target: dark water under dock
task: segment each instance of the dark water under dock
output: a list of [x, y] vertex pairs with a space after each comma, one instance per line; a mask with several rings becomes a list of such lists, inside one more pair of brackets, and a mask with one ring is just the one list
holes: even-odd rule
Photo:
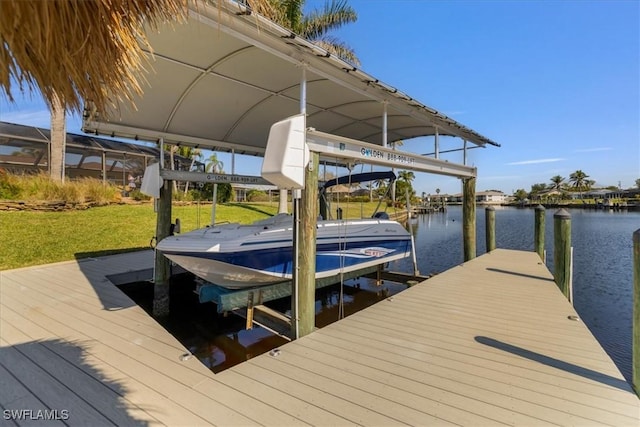
[[[194, 293], [195, 282], [189, 273], [174, 276], [171, 288], [171, 315], [159, 322], [194, 355], [214, 372], [219, 372], [244, 361], [273, 349], [289, 341], [260, 327], [255, 327], [251, 330], [245, 330], [245, 319], [232, 314], [226, 316], [217, 313], [214, 303], [198, 303], [198, 296]], [[405, 285], [388, 282], [376, 287], [373, 280], [363, 278], [346, 281], [342, 291], [344, 317], [406, 289]], [[340, 303], [341, 285], [335, 285], [321, 289], [317, 292], [316, 307], [316, 327], [323, 327], [338, 320], [340, 313]], [[152, 311], [153, 286], [147, 282], [138, 282], [119, 287], [139, 305], [148, 312]], [[290, 314], [290, 298], [285, 298], [264, 304], [283, 313]]]

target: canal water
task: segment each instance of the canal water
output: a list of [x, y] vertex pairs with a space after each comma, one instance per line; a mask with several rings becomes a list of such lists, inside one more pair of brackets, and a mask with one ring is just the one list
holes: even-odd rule
[[[570, 213], [572, 218], [572, 245], [574, 249], [574, 304], [581, 318], [614, 361], [627, 380], [631, 379], [631, 335], [633, 292], [632, 233], [640, 227], [640, 212], [573, 209]], [[191, 276], [186, 274], [174, 277], [171, 299], [171, 317], [162, 322], [164, 326], [210, 369], [217, 372], [284, 344], [285, 340], [259, 327], [249, 331], [244, 330], [245, 320], [236, 316], [225, 316], [218, 314], [213, 303], [199, 304], [193, 290], [195, 285]], [[410, 222], [415, 236], [418, 267], [422, 275], [441, 273], [463, 261], [462, 236], [462, 209], [452, 205], [447, 212], [419, 216]], [[339, 319], [341, 293], [345, 316], [404, 290], [405, 286], [387, 282], [379, 287], [366, 278], [344, 282], [346, 286], [332, 286], [319, 291], [316, 303], [316, 325], [320, 328]], [[506, 249], [533, 250], [534, 222], [534, 209], [496, 208], [496, 247]], [[139, 305], [150, 312], [153, 289], [148, 283], [130, 284], [123, 288]], [[548, 267], [553, 273], [553, 216], [555, 208], [546, 211], [546, 245]], [[477, 250], [479, 255], [485, 252], [484, 208], [477, 207]], [[390, 265], [390, 270], [412, 272], [411, 258]], [[290, 301], [286, 299], [269, 303], [272, 307], [284, 312], [289, 311]]]

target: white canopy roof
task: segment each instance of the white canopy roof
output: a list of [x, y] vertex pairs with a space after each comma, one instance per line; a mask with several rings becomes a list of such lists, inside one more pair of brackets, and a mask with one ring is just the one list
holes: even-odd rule
[[222, 1], [220, 7], [199, 2], [191, 5], [188, 23], [168, 25], [148, 35], [153, 51], [153, 68], [147, 77], [148, 84], [142, 97], [135, 99], [136, 110], [123, 103], [117, 109], [98, 114], [86, 111], [83, 131], [123, 137], [153, 140], [163, 137], [165, 142], [197, 146], [215, 150], [257, 155], [263, 155], [270, 126], [281, 119], [300, 113], [300, 98], [303, 69], [306, 76], [306, 99], [307, 125], [321, 131], [380, 145], [383, 141], [383, 113], [386, 104], [388, 123], [387, 142], [437, 134], [456, 136], [476, 145], [498, 144], [404, 94], [286, 30], [230, 1]]

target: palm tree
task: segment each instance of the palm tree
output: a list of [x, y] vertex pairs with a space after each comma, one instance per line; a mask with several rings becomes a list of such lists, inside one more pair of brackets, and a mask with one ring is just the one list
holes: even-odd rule
[[49, 167], [49, 175], [52, 180], [56, 182], [60, 182], [64, 183], [65, 179], [65, 163], [66, 141], [66, 118], [63, 101], [56, 96], [50, 106], [50, 126], [51, 124], [50, 135], [51, 141], [50, 141], [48, 161]]
[[327, 35], [331, 30], [335, 30], [346, 24], [357, 21], [357, 15], [354, 9], [348, 5], [346, 0], [333, 0], [325, 2], [323, 10], [315, 9], [305, 15], [303, 11], [305, 0], [271, 0], [275, 12], [273, 16], [266, 15], [275, 22], [291, 30], [300, 36], [314, 43], [334, 55], [355, 65], [361, 65], [352, 48], [334, 37]]
[[565, 178], [558, 175], [554, 176], [549, 180], [551, 180], [553, 184], [552, 183], [551, 189], [558, 190], [560, 190], [562, 183], [565, 179]]
[[570, 174], [569, 181], [572, 182], [574, 187], [579, 191], [582, 199], [582, 192], [586, 184], [586, 181], [589, 177], [586, 173], [581, 170], [578, 170]]
[[416, 178], [414, 172], [410, 171], [403, 170], [398, 172], [399, 179], [404, 181], [408, 184], [411, 185], [412, 181]]
[[[185, 157], [188, 157], [192, 159], [191, 164], [189, 168], [190, 172], [192, 170], [196, 161], [196, 159], [201, 159], [202, 157], [202, 153], [201, 149], [188, 147], [189, 148], [188, 152], [187, 152]], [[184, 195], [187, 195], [189, 188], [190, 183], [188, 180], [185, 184]], [[181, 155], [183, 155], [182, 152]]]
[[216, 153], [212, 153], [210, 156], [206, 165], [206, 169], [205, 169], [207, 173], [213, 173], [220, 174], [224, 173], [223, 169], [224, 165], [222, 161], [219, 160]]

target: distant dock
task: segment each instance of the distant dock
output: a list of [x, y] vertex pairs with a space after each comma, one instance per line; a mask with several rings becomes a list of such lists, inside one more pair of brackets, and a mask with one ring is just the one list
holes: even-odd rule
[[106, 278], [110, 275], [119, 275], [151, 267], [154, 255], [147, 251], [0, 272], [0, 408], [18, 425], [29, 424], [39, 409], [63, 425], [149, 424], [158, 425], [447, 425], [639, 425], [640, 402], [617, 368], [583, 323], [572, 319], [578, 315], [559, 290], [535, 253], [499, 249], [440, 274], [401, 293], [302, 338], [215, 375]]

